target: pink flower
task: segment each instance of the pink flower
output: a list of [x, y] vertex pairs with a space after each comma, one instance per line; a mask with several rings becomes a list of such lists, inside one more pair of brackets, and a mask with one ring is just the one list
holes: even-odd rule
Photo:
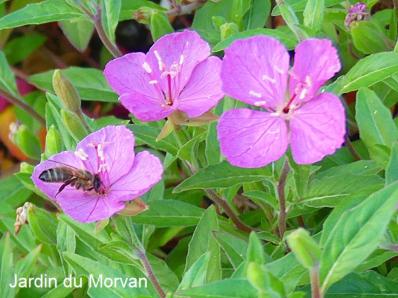
[[264, 166], [279, 159], [286, 151], [289, 143], [294, 160], [299, 164], [310, 164], [321, 160], [325, 156], [332, 153], [343, 144], [345, 132], [345, 111], [337, 96], [327, 92], [319, 92], [320, 87], [337, 72], [341, 67], [336, 50], [328, 39], [308, 39], [302, 42], [296, 47], [293, 67], [289, 71], [289, 54], [283, 45], [275, 39], [262, 36], [257, 36], [251, 38], [235, 41], [225, 52], [221, 75], [223, 83], [223, 89], [226, 94], [252, 106], [256, 107], [256, 110], [244, 108], [231, 110], [224, 113], [218, 123], [218, 136], [223, 154], [231, 164], [241, 167], [254, 168]]
[[191, 118], [197, 117], [213, 108], [223, 96], [220, 78], [221, 59], [214, 57], [209, 57], [210, 53], [209, 45], [196, 33], [191, 30], [166, 35], [156, 41], [147, 54], [141, 53], [131, 53], [110, 61], [106, 66], [104, 72], [105, 76], [113, 90], [119, 94], [121, 103], [137, 118], [142, 121], [154, 121], [161, 120], [177, 110], [184, 112]]
[[126, 202], [138, 197], [146, 192], [161, 179], [163, 169], [159, 159], [146, 151], [134, 155], [134, 136], [130, 130], [123, 126], [108, 126], [91, 134], [79, 142], [75, 151], [65, 151], [57, 154], [36, 166], [32, 175], [32, 179], [35, 185], [51, 199], [57, 202], [66, 214], [79, 222], [91, 222], [106, 219], [123, 209]]

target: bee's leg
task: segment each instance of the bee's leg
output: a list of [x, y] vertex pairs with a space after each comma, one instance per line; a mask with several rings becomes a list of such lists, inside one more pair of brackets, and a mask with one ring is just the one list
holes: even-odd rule
[[66, 181], [64, 182], [66, 183], [62, 184], [57, 193], [55, 196], [55, 198], [63, 191], [65, 187], [71, 184], [74, 184], [76, 180], [76, 179], [74, 176], [73, 178]]

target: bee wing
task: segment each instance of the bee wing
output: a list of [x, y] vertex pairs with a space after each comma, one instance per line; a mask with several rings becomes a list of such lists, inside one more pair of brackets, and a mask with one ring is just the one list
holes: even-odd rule
[[92, 174], [86, 170], [78, 168], [62, 162], [49, 159], [48, 161], [56, 163], [64, 166], [64, 168], [69, 170], [70, 171], [72, 175], [76, 176], [77, 178], [84, 179], [88, 179], [89, 174], [91, 176]]

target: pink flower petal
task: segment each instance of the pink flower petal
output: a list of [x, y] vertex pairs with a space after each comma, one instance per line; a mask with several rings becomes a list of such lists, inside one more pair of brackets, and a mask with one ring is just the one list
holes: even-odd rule
[[149, 97], [159, 98], [159, 104], [162, 97], [159, 97], [159, 93], [153, 84], [150, 83], [152, 79], [150, 75], [145, 69], [145, 54], [141, 53], [131, 53], [112, 60], [105, 66], [104, 74], [108, 82], [114, 91], [120, 95], [136, 91]]
[[223, 90], [226, 94], [243, 102], [257, 106], [261, 106], [274, 109], [284, 101], [287, 83], [289, 63], [289, 56], [287, 50], [280, 42], [273, 38], [262, 36], [257, 36], [249, 38], [238, 40], [225, 50], [225, 54], [222, 66], [221, 76], [223, 84]]
[[307, 39], [303, 41], [296, 47], [295, 52], [294, 65], [291, 72], [290, 83], [290, 94], [296, 94], [298, 99], [302, 101], [307, 101], [316, 95], [322, 85], [339, 71], [341, 67], [337, 51], [330, 40], [326, 39]]
[[183, 111], [191, 118], [197, 117], [213, 108], [223, 96], [223, 93], [221, 89], [221, 81], [220, 77], [221, 65], [221, 60], [216, 57], [210, 57], [197, 65], [192, 74], [189, 81], [180, 95], [178, 102], [178, 109]]
[[156, 98], [150, 98], [144, 95], [139, 92], [130, 92], [132, 93], [121, 95], [120, 100], [124, 107], [128, 109], [136, 118], [142, 121], [156, 121], [161, 120], [168, 116], [175, 108], [175, 106], [169, 106], [164, 103], [160, 104]]
[[157, 40], [148, 52], [146, 58], [147, 63], [149, 64], [155, 79], [161, 79], [164, 71], [169, 71], [177, 67], [180, 67], [177, 90], [181, 91], [190, 78], [192, 72], [196, 65], [207, 58], [210, 54], [210, 48], [206, 41], [204, 41], [195, 31], [184, 30], [186, 31], [168, 34]]
[[255, 111], [248, 109], [235, 109], [225, 112], [221, 117], [217, 129], [222, 153], [226, 156], [227, 160], [233, 165], [246, 168], [255, 168], [264, 166], [279, 159], [285, 153], [288, 143], [288, 136], [286, 123], [283, 119], [266, 112]]
[[134, 162], [134, 147], [135, 141], [134, 136], [131, 131], [124, 126], [108, 126], [91, 134], [82, 140], [77, 146], [76, 150], [77, 154], [83, 157], [87, 156], [86, 160], [82, 159], [87, 169], [92, 173], [96, 173], [100, 172], [100, 163], [101, 155], [103, 155], [105, 165], [105, 169], [108, 174], [107, 181], [102, 181], [106, 184], [111, 184], [129, 172]]
[[291, 149], [294, 160], [299, 164], [309, 164], [317, 162], [327, 155], [333, 154], [344, 142], [345, 128], [345, 110], [338, 97], [333, 94], [324, 92], [319, 95], [295, 111], [290, 121], [291, 139]]
[[159, 159], [155, 156], [146, 151], [144, 151], [137, 154], [135, 158], [134, 164], [130, 171], [124, 176], [113, 184], [111, 187], [111, 191], [109, 194], [109, 200], [124, 201], [131, 200], [140, 196], [148, 191], [153, 186], [161, 180], [163, 171], [162, 165]]
[[110, 217], [116, 213], [122, 210], [125, 206], [124, 202], [118, 201], [109, 200], [108, 197], [99, 195], [85, 193], [81, 191], [78, 195], [74, 194], [69, 191], [65, 191], [65, 193], [58, 201], [63, 211], [72, 218], [80, 222], [86, 223], [104, 220]]

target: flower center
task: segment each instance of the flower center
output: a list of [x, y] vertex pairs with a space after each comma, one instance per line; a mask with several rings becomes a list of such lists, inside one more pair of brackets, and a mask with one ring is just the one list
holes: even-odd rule
[[283, 113], [288, 114], [290, 112], [291, 106], [296, 96], [296, 94], [293, 94], [293, 95], [289, 100], [285, 107], [282, 110]]

